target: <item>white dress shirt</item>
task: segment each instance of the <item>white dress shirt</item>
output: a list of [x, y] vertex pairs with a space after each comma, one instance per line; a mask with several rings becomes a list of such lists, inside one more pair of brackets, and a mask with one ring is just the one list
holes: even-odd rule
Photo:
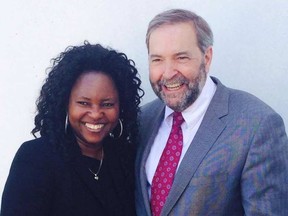
[[[216, 85], [209, 76], [208, 76], [205, 84], [203, 88], [201, 93], [195, 102], [182, 112], [182, 115], [185, 121], [181, 126], [183, 135], [183, 147], [182, 152], [178, 166], [178, 168], [184, 156], [196, 133], [200, 125], [208, 107], [213, 97], [216, 90]], [[156, 136], [146, 163], [146, 172], [147, 178], [149, 185], [151, 185], [154, 174], [156, 171], [157, 166], [169, 136], [172, 126], [173, 117], [171, 115], [174, 111], [170, 108], [166, 106], [164, 119], [159, 128], [158, 133]], [[150, 193], [150, 186], [149, 188], [149, 195]]]

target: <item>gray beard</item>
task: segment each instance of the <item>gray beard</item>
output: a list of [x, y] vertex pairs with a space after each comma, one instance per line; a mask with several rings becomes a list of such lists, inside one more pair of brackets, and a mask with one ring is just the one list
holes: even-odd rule
[[204, 86], [207, 76], [206, 72], [205, 71], [205, 67], [204, 62], [202, 62], [199, 69], [199, 74], [194, 80], [189, 82], [185, 77], [181, 77], [185, 83], [188, 83], [188, 89], [184, 94], [180, 96], [181, 98], [178, 103], [174, 104], [169, 104], [169, 98], [173, 98], [180, 97], [176, 94], [174, 95], [170, 95], [168, 99], [164, 94], [161, 87], [165, 81], [161, 81], [161, 82], [155, 85], [151, 85], [156, 95], [169, 107], [175, 111], [180, 112], [181, 112], [187, 108], [195, 102], [199, 96]]

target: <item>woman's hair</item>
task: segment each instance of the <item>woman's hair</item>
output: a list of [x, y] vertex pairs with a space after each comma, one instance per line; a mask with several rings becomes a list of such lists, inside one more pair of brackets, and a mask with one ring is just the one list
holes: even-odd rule
[[151, 33], [158, 28], [164, 25], [171, 25], [181, 23], [191, 23], [191, 24], [195, 29], [197, 39], [198, 43], [198, 46], [202, 52], [203, 53], [205, 53], [208, 47], [213, 45], [213, 33], [208, 23], [200, 16], [193, 12], [187, 10], [181, 9], [172, 9], [163, 12], [155, 16], [149, 23], [146, 35], [146, 43], [148, 51], [149, 51], [149, 41]]
[[137, 120], [141, 99], [144, 93], [140, 86], [141, 82], [138, 72], [133, 61], [127, 58], [125, 54], [116, 51], [112, 49], [105, 48], [98, 44], [93, 45], [86, 41], [80, 46], [70, 46], [56, 58], [52, 59], [52, 65], [48, 72], [48, 76], [41, 90], [40, 95], [36, 103], [37, 107], [37, 113], [34, 120], [35, 126], [31, 133], [36, 137], [36, 133], [40, 132], [41, 136], [48, 137], [49, 142], [56, 147], [62, 149], [66, 153], [70, 142], [73, 138], [71, 131], [65, 131], [65, 121], [71, 90], [77, 79], [84, 73], [93, 71], [100, 72], [107, 75], [112, 78], [118, 91], [120, 104], [119, 118], [123, 121], [123, 133], [119, 140], [125, 143], [131, 143], [136, 141], [138, 124]]

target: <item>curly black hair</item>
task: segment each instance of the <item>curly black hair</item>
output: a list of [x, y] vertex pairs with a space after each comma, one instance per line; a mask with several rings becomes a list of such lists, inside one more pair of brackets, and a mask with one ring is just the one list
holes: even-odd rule
[[37, 113], [34, 120], [35, 128], [30, 132], [35, 136], [39, 131], [41, 136], [46, 136], [51, 144], [67, 153], [69, 143], [73, 138], [72, 133], [65, 133], [65, 121], [71, 90], [77, 79], [84, 73], [91, 71], [98, 71], [107, 75], [112, 78], [118, 91], [120, 103], [120, 110], [119, 117], [123, 123], [123, 133], [119, 140], [122, 143], [131, 143], [136, 142], [138, 131], [137, 132], [138, 125], [137, 118], [140, 110], [139, 105], [145, 92], [140, 88], [141, 81], [133, 60], [127, 58], [125, 54], [109, 48], [105, 48], [99, 44], [92, 45], [86, 40], [83, 45], [77, 46], [69, 46], [57, 57], [52, 60], [52, 65], [48, 71], [48, 75], [41, 90], [40, 95], [36, 102], [37, 108]]

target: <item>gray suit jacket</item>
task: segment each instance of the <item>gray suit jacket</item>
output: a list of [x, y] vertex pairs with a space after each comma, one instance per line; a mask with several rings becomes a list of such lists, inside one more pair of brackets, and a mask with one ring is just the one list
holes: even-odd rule
[[[288, 141], [283, 122], [280, 116], [268, 106], [254, 96], [244, 92], [230, 89], [222, 85], [216, 78], [212, 78], [217, 85], [217, 89], [200, 126], [178, 169], [172, 188], [162, 211], [162, 215], [186, 216], [191, 215], [203, 216], [214, 215], [228, 216], [239, 215], [267, 215], [272, 216], [279, 215], [288, 216]], [[153, 142], [163, 118], [165, 105], [158, 99], [144, 106], [142, 110], [140, 133], [141, 138], [136, 161], [136, 207], [138, 216], [151, 215], [147, 187], [145, 164]]]

